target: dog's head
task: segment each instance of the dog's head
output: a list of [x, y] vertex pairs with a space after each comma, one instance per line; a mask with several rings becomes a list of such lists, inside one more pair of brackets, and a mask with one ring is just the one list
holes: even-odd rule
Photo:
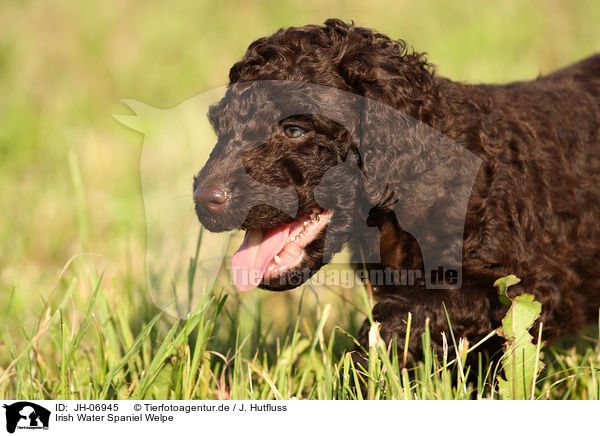
[[297, 286], [314, 274], [349, 239], [356, 222], [366, 219], [359, 206], [363, 193], [360, 169], [362, 164], [351, 130], [342, 124], [307, 107], [316, 105], [322, 108], [332, 103], [320, 101], [325, 87], [310, 89], [297, 82], [262, 81], [241, 83], [230, 87], [225, 98], [210, 110], [210, 118], [218, 134], [218, 141], [207, 163], [193, 181], [196, 212], [201, 222], [210, 232], [240, 228], [246, 231], [244, 242], [232, 260], [234, 282], [240, 290], [252, 289], [258, 285], [266, 289], [281, 290]]
[[[412, 78], [411, 88], [429, 86], [424, 77], [426, 65], [419, 55], [406, 52], [404, 44], [367, 30], [347, 25], [337, 20], [328, 20], [324, 25], [285, 29], [251, 44], [244, 58], [230, 70], [230, 85], [225, 97], [209, 110], [209, 117], [218, 135], [218, 141], [206, 165], [193, 180], [196, 212], [201, 223], [210, 231], [241, 229], [246, 231], [244, 242], [232, 260], [234, 280], [240, 290], [248, 290], [258, 286], [275, 291], [296, 287], [317, 271], [353, 237], [360, 237], [357, 231], [366, 221], [370, 207], [380, 201], [384, 186], [377, 172], [387, 172], [385, 158], [377, 161], [381, 168], [372, 167], [368, 184], [364, 176], [363, 156], [374, 151], [365, 147], [364, 128], [370, 121], [363, 97], [371, 98], [407, 112], [418, 112], [427, 101], [414, 102], [414, 93], [403, 92]], [[396, 134], [388, 129], [381, 133], [382, 137]]]

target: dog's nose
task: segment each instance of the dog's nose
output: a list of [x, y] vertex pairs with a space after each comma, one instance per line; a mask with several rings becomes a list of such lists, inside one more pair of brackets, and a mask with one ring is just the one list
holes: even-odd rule
[[230, 196], [230, 191], [222, 186], [218, 186], [212, 185], [214, 186], [201, 187], [203, 186], [197, 188], [194, 193], [194, 200], [198, 203], [207, 211], [213, 214], [220, 214], [224, 209], [226, 203]]

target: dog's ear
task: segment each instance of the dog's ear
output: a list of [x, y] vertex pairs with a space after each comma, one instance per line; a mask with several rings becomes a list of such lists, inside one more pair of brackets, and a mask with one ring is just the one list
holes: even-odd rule
[[[482, 160], [464, 148], [425, 123], [389, 106], [370, 99], [364, 99], [361, 113], [359, 150], [364, 167], [363, 190], [371, 204], [391, 204], [402, 229], [416, 238], [422, 252], [428, 286], [435, 285], [433, 271], [461, 271], [462, 243], [466, 213], [471, 191]], [[460, 287], [459, 281], [451, 286]]]
[[368, 33], [363, 36], [368, 43], [352, 45], [340, 62], [339, 74], [354, 93], [364, 97], [360, 106], [359, 151], [363, 164], [363, 191], [373, 206], [391, 201], [400, 226], [418, 241], [423, 257], [428, 285], [432, 285], [433, 276], [429, 273], [441, 267], [445, 271], [460, 270], [465, 216], [471, 190], [481, 161], [435, 129], [440, 109], [437, 83], [421, 55], [408, 52], [404, 44]]
[[[392, 162], [397, 163], [409, 162], [414, 166], [414, 156], [418, 154], [421, 147], [418, 120], [427, 124], [432, 123], [438, 110], [436, 106], [437, 98], [435, 82], [424, 55], [410, 51], [404, 41], [394, 41], [383, 35], [361, 28], [351, 28], [346, 38], [346, 50], [338, 65], [338, 73], [352, 92], [363, 97], [360, 106], [360, 121], [359, 150], [361, 157], [367, 163], [365, 191], [370, 201], [377, 205], [381, 200], [381, 194], [389, 182], [384, 179], [389, 170], [389, 166]], [[421, 168], [408, 168], [411, 173]]]
[[396, 198], [404, 196], [404, 190], [409, 180], [413, 179], [415, 174], [419, 173], [422, 162], [419, 160], [422, 140], [419, 136], [418, 128], [416, 120], [389, 106], [364, 97], [361, 101], [360, 123], [358, 151], [363, 165], [363, 190], [371, 204], [375, 205], [380, 204], [386, 200], [386, 196], [392, 196]]
[[428, 113], [433, 111], [433, 104], [429, 104], [433, 97], [433, 78], [423, 55], [409, 51], [404, 41], [395, 41], [367, 29], [359, 28], [352, 28], [346, 38], [346, 50], [338, 66], [338, 73], [354, 94], [361, 96], [359, 147], [360, 157], [369, 164], [365, 169], [365, 190], [367, 197], [374, 205], [382, 201], [381, 196], [389, 182], [386, 178], [391, 163], [409, 161], [412, 150], [420, 146], [413, 136], [415, 132], [414, 119], [429, 118]]

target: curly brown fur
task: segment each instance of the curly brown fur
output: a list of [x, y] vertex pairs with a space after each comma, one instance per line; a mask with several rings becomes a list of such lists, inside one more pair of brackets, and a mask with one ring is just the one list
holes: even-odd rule
[[[529, 292], [542, 304], [543, 339], [549, 343], [564, 333], [578, 331], [587, 321], [597, 318], [600, 299], [600, 59], [598, 55], [536, 80], [502, 85], [467, 85], [437, 76], [422, 54], [410, 51], [405, 43], [331, 18], [324, 25], [285, 29], [252, 43], [242, 60], [230, 68], [230, 85], [259, 80], [281, 80], [322, 85], [347, 91], [387, 105], [429, 125], [484, 160], [470, 195], [463, 239], [453, 242], [462, 246], [462, 286], [460, 290], [427, 290], [418, 285], [378, 287], [379, 300], [373, 310], [374, 318], [381, 323], [382, 338], [404, 337], [407, 313], [413, 313], [411, 352], [417, 354], [425, 320], [429, 317], [433, 343], [441, 347], [442, 333], [448, 331], [444, 306], [447, 310], [456, 336], [465, 336], [473, 343], [496, 327], [507, 309], [499, 303], [493, 281], [511, 273], [523, 280], [509, 290], [514, 294]], [[382, 187], [395, 188], [389, 181], [408, 172], [425, 174], [425, 161], [419, 153], [418, 138], [400, 130], [383, 131], [379, 137], [358, 139], [342, 126], [318, 114], [305, 114], [290, 121], [307, 129], [303, 138], [289, 139], [273, 128], [269, 114], [254, 110], [231, 110], [232, 102], [241, 102], [241, 91], [231, 88], [224, 100], [211, 109], [210, 117], [220, 137], [209, 161], [195, 179], [194, 188], [221, 182], [232, 192], [223, 215], [215, 218], [196, 204], [199, 219], [210, 230], [274, 228], [307, 214], [316, 204], [314, 192], [324, 174], [351, 153], [358, 161], [369, 160], [373, 166], [365, 179], [342, 172], [338, 181], [345, 195], [331, 200], [337, 207], [327, 231], [336, 251], [347, 243], [352, 247], [380, 247], [381, 263], [368, 268], [423, 269], [419, 246], [382, 204]], [[290, 202], [292, 197], [271, 198], [257, 187], [245, 184], [243, 172], [264, 185], [295, 188], [300, 206], [295, 217], [284, 214], [273, 201]], [[323, 259], [323, 234], [308, 246], [303, 262], [283, 279], [290, 279], [300, 271], [315, 272], [330, 259]], [[430, 215], [453, 218], [453, 201], [443, 201], [447, 193], [443, 190]], [[355, 232], [360, 221], [367, 220], [381, 231], [381, 238], [364, 240]], [[253, 207], [239, 226], [232, 217], [250, 197], [269, 203]], [[409, 218], [421, 191], [396, 198]], [[363, 126], [371, 122], [368, 109], [357, 115], [350, 106], [338, 108], [349, 117], [358, 116]], [[449, 159], [444, 174], [461, 174], [461, 159]], [[260, 286], [277, 290], [288, 289], [298, 284], [290, 282]], [[359, 334], [359, 341], [366, 346], [368, 326], [366, 322]], [[393, 146], [392, 139], [405, 135], [403, 147]], [[261, 129], [271, 135], [255, 147]]]

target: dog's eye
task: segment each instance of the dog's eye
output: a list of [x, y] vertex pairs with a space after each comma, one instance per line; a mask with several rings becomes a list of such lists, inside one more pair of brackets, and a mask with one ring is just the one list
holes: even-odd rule
[[283, 130], [285, 135], [290, 138], [298, 138], [304, 135], [306, 132], [304, 129], [298, 126], [288, 126]]

